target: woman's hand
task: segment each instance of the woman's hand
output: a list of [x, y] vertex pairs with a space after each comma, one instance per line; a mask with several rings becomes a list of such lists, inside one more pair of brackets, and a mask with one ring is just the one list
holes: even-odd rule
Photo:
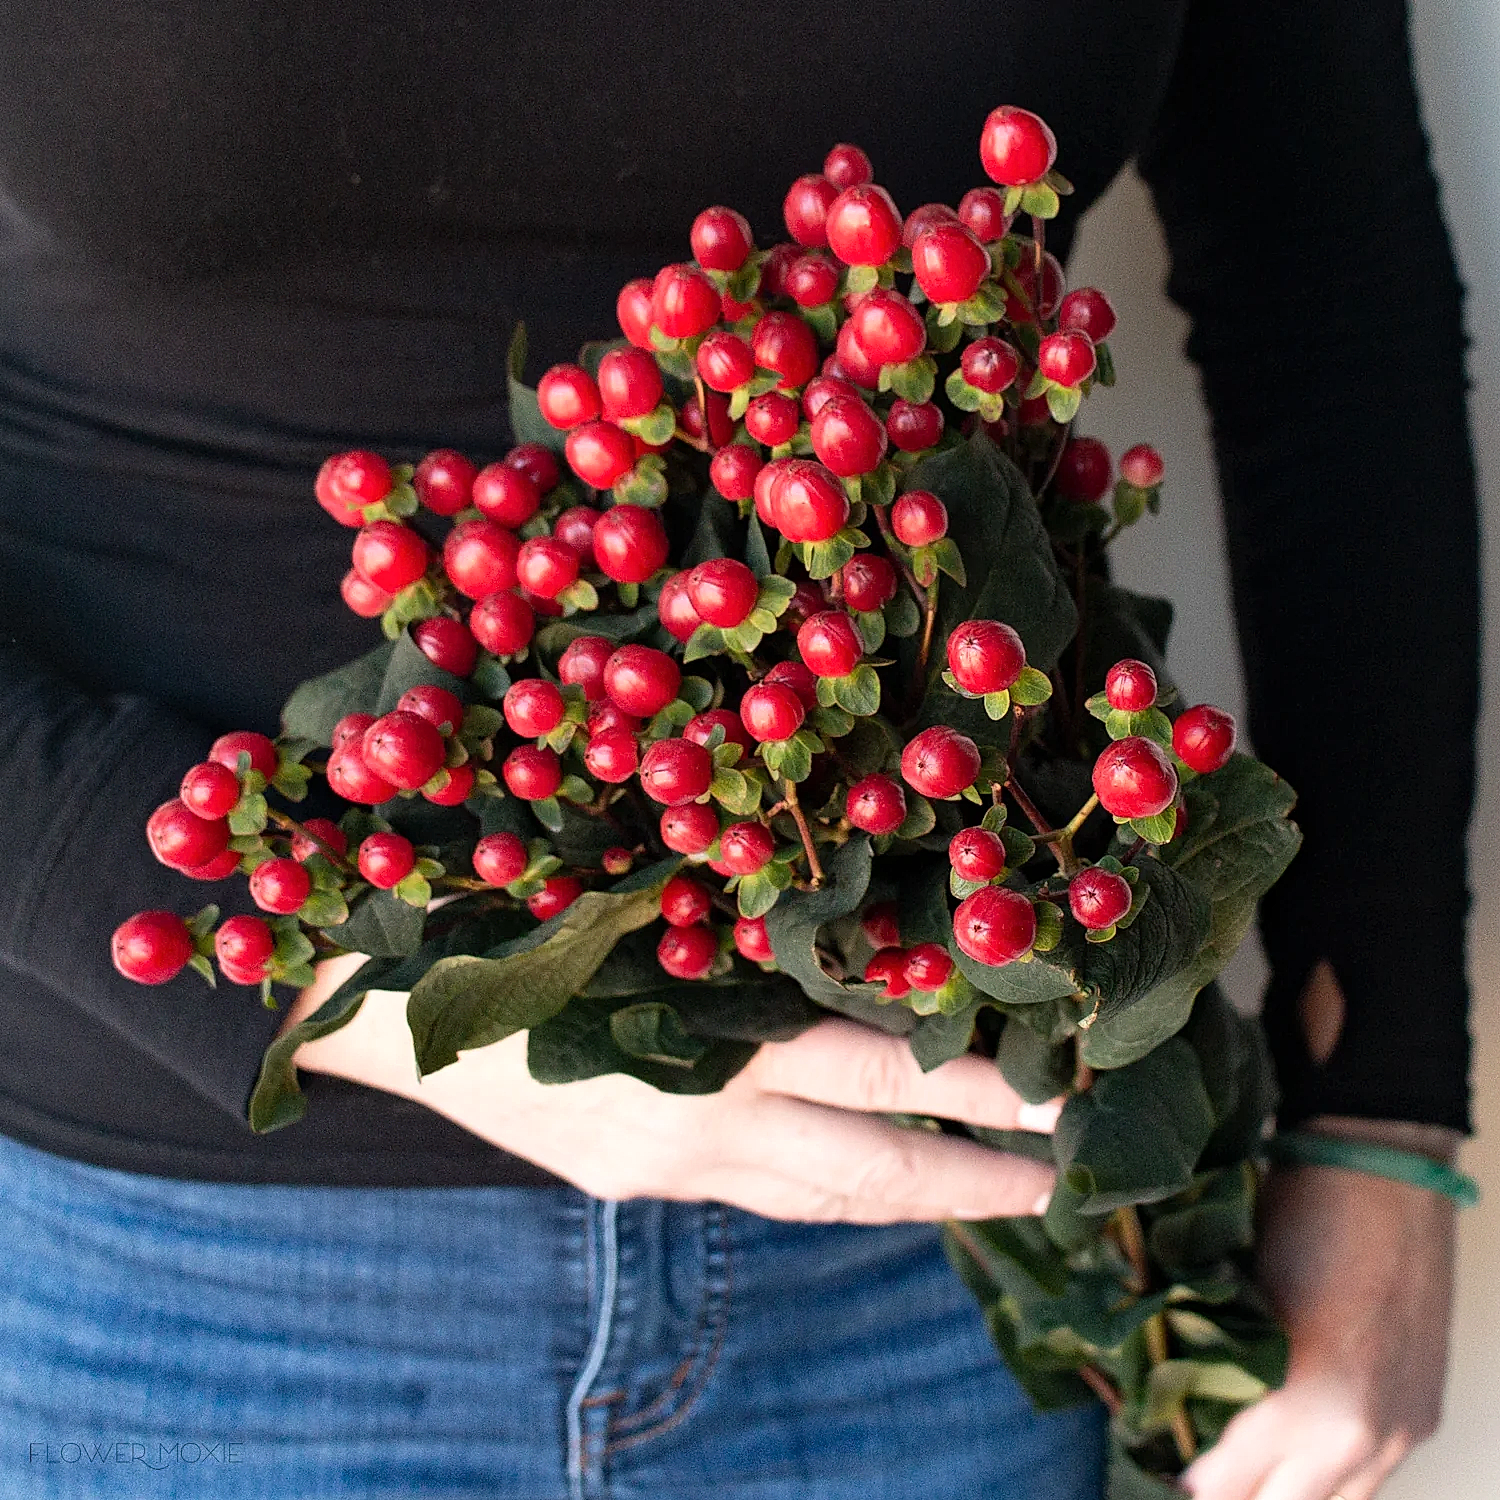
[[[872, 1223], [1035, 1214], [1045, 1209], [1055, 1174], [1044, 1164], [936, 1133], [899, 1127], [877, 1117], [882, 1112], [928, 1114], [994, 1128], [1052, 1129], [1060, 1105], [1027, 1106], [986, 1059], [964, 1056], [923, 1075], [905, 1042], [843, 1019], [827, 1019], [791, 1042], [766, 1044], [721, 1093], [701, 1096], [671, 1096], [623, 1074], [552, 1086], [535, 1083], [527, 1071], [525, 1034], [461, 1055], [458, 1063], [418, 1081], [403, 996], [375, 990], [348, 1027], [298, 1049], [297, 1067], [338, 1076], [420, 1101], [498, 1147], [526, 1158], [596, 1196], [721, 1201], [776, 1219]], [[319, 965], [319, 982], [299, 996], [288, 1017], [289, 1026], [317, 1007], [363, 960], [353, 955]]]
[[[1301, 1167], [1276, 1171], [1268, 1185], [1261, 1242], [1261, 1279], [1290, 1335], [1291, 1359], [1286, 1384], [1230, 1423], [1219, 1443], [1188, 1470], [1184, 1483], [1197, 1500], [1368, 1500], [1415, 1444], [1433, 1434], [1439, 1419], [1445, 1373], [1454, 1252], [1454, 1207], [1447, 1199], [1426, 1190], [1341, 1168]], [[1431, 1128], [1326, 1119], [1312, 1127], [1441, 1154], [1443, 1131], [1419, 1145], [1411, 1135]]]

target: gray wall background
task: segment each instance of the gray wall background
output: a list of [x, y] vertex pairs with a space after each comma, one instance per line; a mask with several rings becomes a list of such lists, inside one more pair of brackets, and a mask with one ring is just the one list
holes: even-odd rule
[[[1464, 1164], [1487, 1187], [1487, 1201], [1462, 1219], [1459, 1288], [1445, 1422], [1439, 1436], [1412, 1458], [1382, 1494], [1384, 1500], [1494, 1500], [1500, 1489], [1500, 1197], [1500, 708], [1500, 607], [1496, 606], [1500, 575], [1500, 6], [1493, 0], [1413, 0], [1413, 37], [1426, 118], [1468, 296], [1472, 414], [1485, 505], [1484, 562], [1487, 589], [1486, 710], [1481, 727], [1481, 791], [1472, 844], [1472, 876], [1477, 894], [1471, 949], [1477, 1043], [1477, 1139], [1466, 1148]], [[1135, 441], [1153, 441], [1169, 465], [1163, 516], [1121, 539], [1117, 559], [1122, 582], [1173, 598], [1178, 610], [1171, 664], [1189, 696], [1241, 711], [1244, 697], [1228, 602], [1227, 573], [1207, 421], [1194, 371], [1181, 354], [1186, 322], [1162, 294], [1167, 262], [1149, 200], [1137, 178], [1127, 173], [1085, 220], [1070, 276], [1072, 285], [1096, 284], [1110, 292], [1122, 322], [1111, 341], [1122, 383], [1090, 399], [1081, 426], [1108, 441], [1116, 454]], [[1248, 1003], [1257, 995], [1265, 966], [1249, 943], [1227, 974], [1236, 1001]]]

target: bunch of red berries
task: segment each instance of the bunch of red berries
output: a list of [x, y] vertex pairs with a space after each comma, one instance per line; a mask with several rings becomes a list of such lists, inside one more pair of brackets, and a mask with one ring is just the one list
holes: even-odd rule
[[[1107, 515], [1112, 466], [1103, 444], [1070, 433], [1082, 397], [1114, 376], [1107, 343], [1116, 313], [1099, 290], [1068, 290], [1043, 235], [1069, 185], [1054, 171], [1055, 141], [1037, 116], [1007, 106], [986, 121], [980, 156], [991, 183], [903, 216], [859, 149], [842, 144], [786, 193], [786, 241], [759, 249], [747, 221], [729, 207], [706, 208], [690, 227], [691, 258], [624, 286], [616, 304], [623, 338], [516, 391], [519, 446], [487, 465], [442, 448], [409, 467], [361, 450], [330, 457], [314, 485], [319, 505], [355, 533], [342, 597], [395, 642], [374, 702], [305, 686], [278, 742], [253, 733], [226, 734], [147, 825], [155, 856], [198, 880], [245, 874], [258, 916], [139, 914], [115, 933], [115, 964], [132, 978], [161, 983], [188, 963], [238, 983], [307, 983], [317, 954], [361, 947], [370, 909], [410, 908], [414, 934], [436, 895], [508, 904], [545, 923], [637, 867], [676, 857], [684, 866], [661, 883], [659, 963], [675, 979], [702, 980], [744, 962], [777, 966], [772, 908], [827, 883], [827, 855], [859, 837], [893, 860], [946, 847], [956, 905], [946, 934], [903, 948], [890, 911], [866, 912], [867, 980], [923, 1010], [952, 1004], [957, 952], [984, 966], [1003, 966], [1056, 946], [1069, 919], [1098, 941], [1129, 925], [1144, 896], [1132, 862], [1180, 832], [1180, 777], [1218, 769], [1234, 750], [1234, 722], [1210, 707], [1169, 720], [1150, 665], [1119, 661], [1101, 695], [1082, 701], [1079, 645], [1031, 662], [1024, 632], [971, 606], [969, 574], [988, 559], [960, 548], [943, 490], [943, 456], [989, 444], [1038, 496], [1064, 576], [1089, 575], [1111, 536], [1156, 505], [1163, 465], [1145, 446], [1126, 454]], [[1093, 754], [1094, 797], [1056, 828], [1023, 789], [1028, 757]], [[335, 818], [291, 815], [316, 775], [345, 811]], [[1118, 849], [1088, 819], [1097, 804], [1127, 831]], [[1091, 748], [1084, 709], [1102, 721], [1107, 740]]]

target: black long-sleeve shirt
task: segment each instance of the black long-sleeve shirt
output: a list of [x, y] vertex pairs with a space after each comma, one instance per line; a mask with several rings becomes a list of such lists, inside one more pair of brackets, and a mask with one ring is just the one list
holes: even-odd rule
[[[1256, 747], [1298, 790], [1307, 846], [1263, 912], [1274, 973], [1267, 1008], [1290, 1120], [1324, 1110], [1467, 1126], [1463, 843], [1472, 793], [1477, 644], [1476, 518], [1464, 405], [1460, 296], [1413, 93], [1403, 5], [1387, 0], [1269, 8], [1222, 0], [1005, 0], [918, 7], [872, 0], [852, 14], [781, 0], [750, 7], [451, 4], [66, 0], [10, 8], [0, 66], [0, 1081], [0, 1130], [67, 1155], [131, 1169], [221, 1179], [378, 1183], [543, 1180], [417, 1105], [318, 1077], [305, 1123], [261, 1139], [244, 1125], [245, 1100], [278, 1017], [232, 986], [210, 994], [192, 975], [147, 991], [113, 975], [107, 933], [134, 909], [187, 908], [197, 891], [150, 859], [141, 825], [219, 729], [266, 728], [291, 685], [368, 647], [370, 632], [337, 599], [349, 539], [310, 500], [321, 457], [355, 443], [406, 458], [448, 443], [485, 460], [506, 447], [504, 349], [515, 320], [529, 323], [536, 369], [610, 330], [618, 285], [686, 252], [686, 227], [704, 204], [731, 201], [767, 240], [779, 236], [781, 192], [837, 139], [859, 141], [904, 210], [981, 182], [974, 145], [989, 107], [1023, 102], [1054, 124], [1076, 193], [1052, 243], [1136, 155], [1160, 208], [1214, 423]], [[1326, 1068], [1309, 1065], [1296, 1026], [1296, 993], [1318, 957], [1329, 956], [1349, 1000], [1344, 1037]]]

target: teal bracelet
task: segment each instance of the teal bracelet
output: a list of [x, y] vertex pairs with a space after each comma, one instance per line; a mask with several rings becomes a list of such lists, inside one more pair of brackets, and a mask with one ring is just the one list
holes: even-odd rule
[[1462, 1208], [1476, 1206], [1481, 1196], [1474, 1178], [1421, 1154], [1381, 1145], [1306, 1132], [1288, 1132], [1276, 1135], [1265, 1143], [1265, 1153], [1273, 1163], [1346, 1168], [1424, 1188], [1451, 1199]]

